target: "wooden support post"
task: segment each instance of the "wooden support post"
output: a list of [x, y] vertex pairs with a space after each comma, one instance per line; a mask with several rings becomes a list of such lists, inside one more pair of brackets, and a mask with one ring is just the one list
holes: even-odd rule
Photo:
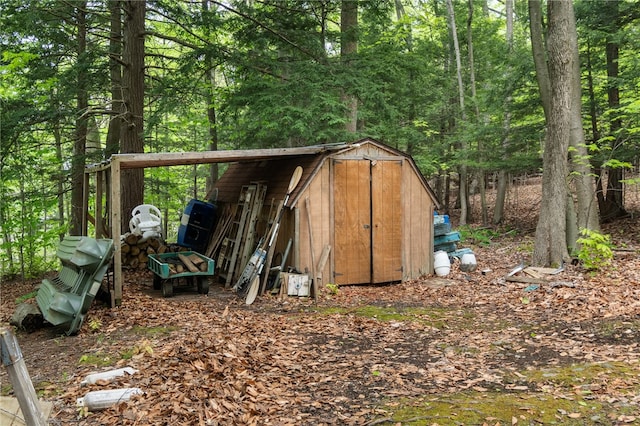
[[[331, 250], [331, 245], [326, 245], [323, 250], [320, 259], [316, 268], [316, 277], [314, 277], [314, 291], [319, 292], [319, 288], [326, 283], [323, 282], [323, 272]], [[316, 300], [317, 302], [317, 295]]]
[[111, 169], [111, 195], [110, 199], [111, 205], [111, 234], [114, 246], [114, 254], [113, 258], [114, 268], [114, 291], [111, 297], [111, 307], [119, 306], [122, 301], [122, 291], [123, 283], [122, 270], [121, 247], [120, 239], [121, 233], [121, 201], [120, 197], [121, 187], [121, 172], [120, 161], [117, 157], [112, 160]]
[[82, 212], [83, 210], [82, 218], [81, 229], [81, 233], [84, 237], [88, 235], [88, 221], [89, 223], [88, 214], [89, 195], [90, 189], [90, 177], [89, 173], [84, 173], [83, 178], [83, 197], [82, 201], [83, 205]]
[[105, 234], [104, 227], [104, 218], [102, 205], [103, 203], [103, 180], [104, 172], [101, 171], [96, 173], [96, 185], [95, 208], [95, 236], [97, 239], [104, 238]]
[[0, 331], [2, 363], [7, 367], [8, 375], [19, 403], [26, 424], [32, 426], [44, 426], [48, 423], [40, 410], [37, 396], [29, 375], [17, 341], [15, 337], [8, 328], [4, 328]]
[[310, 292], [313, 294], [313, 298], [317, 299], [318, 295], [318, 282], [316, 273], [315, 256], [314, 248], [313, 227], [311, 219], [310, 200], [308, 196], [305, 200], [305, 204], [307, 217], [307, 221], [309, 237], [309, 241], [311, 264], [311, 270], [312, 288]]

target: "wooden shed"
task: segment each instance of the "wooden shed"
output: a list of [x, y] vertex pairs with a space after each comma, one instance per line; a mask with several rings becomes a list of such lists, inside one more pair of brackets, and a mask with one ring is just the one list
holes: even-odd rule
[[[433, 271], [433, 213], [437, 205], [436, 198], [410, 156], [372, 139], [365, 139], [351, 144], [327, 144], [307, 147], [220, 151], [114, 154], [105, 162], [85, 166], [83, 235], [87, 235], [89, 221], [94, 222], [96, 238], [110, 238], [119, 242], [121, 235], [121, 171], [128, 169], [216, 163], [230, 163], [229, 167], [217, 184], [218, 204], [238, 203], [241, 188], [249, 182], [261, 182], [267, 187], [263, 215], [268, 217], [268, 206], [284, 199], [291, 176], [297, 166], [303, 167], [303, 176], [289, 198], [275, 248], [281, 253], [290, 238], [294, 246], [286, 265], [316, 277], [316, 283], [352, 284], [393, 282], [413, 279]], [[122, 302], [122, 270], [121, 245], [115, 244], [112, 307]], [[96, 177], [93, 216], [90, 211], [89, 202], [92, 176]]]
[[276, 252], [282, 252], [290, 239], [294, 242], [286, 264], [299, 271], [312, 273], [314, 277], [322, 277], [321, 284], [332, 283], [339, 285], [389, 283], [409, 280], [433, 272], [433, 215], [437, 205], [437, 198], [409, 155], [371, 139], [364, 139], [352, 144], [323, 145], [323, 150], [310, 154], [308, 150], [301, 150], [301, 154], [253, 160], [249, 157], [231, 164], [216, 185], [218, 205], [237, 204], [243, 187], [250, 182], [260, 182], [266, 185], [264, 212], [272, 208], [274, 200], [283, 200], [292, 174], [297, 166], [304, 168], [301, 180], [292, 193], [282, 216], [282, 223], [276, 243]]

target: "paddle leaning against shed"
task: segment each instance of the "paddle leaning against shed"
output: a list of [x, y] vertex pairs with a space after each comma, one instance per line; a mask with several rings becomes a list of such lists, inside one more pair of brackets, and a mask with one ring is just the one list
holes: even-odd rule
[[270, 228], [265, 238], [263, 238], [244, 269], [242, 274], [233, 288], [240, 297], [246, 297], [246, 304], [252, 304], [256, 297], [259, 289], [260, 283], [259, 276], [263, 269], [267, 255], [277, 238], [281, 219], [288, 202], [291, 194], [298, 184], [301, 178], [303, 171], [302, 166], [297, 166], [290, 180], [284, 200], [278, 212], [276, 219]]

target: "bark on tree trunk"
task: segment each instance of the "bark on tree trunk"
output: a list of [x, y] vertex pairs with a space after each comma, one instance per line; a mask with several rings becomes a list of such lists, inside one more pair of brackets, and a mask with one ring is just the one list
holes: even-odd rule
[[[506, 198], [507, 186], [507, 172], [502, 168], [499, 173], [494, 212], [493, 217], [493, 224], [496, 225], [504, 222], [504, 205]], [[507, 154], [507, 150], [510, 143], [510, 127], [511, 115], [510, 111], [512, 98], [510, 93], [505, 100], [505, 109], [503, 125], [504, 135], [502, 142], [502, 147], [504, 151], [503, 158], [506, 162], [508, 159]], [[512, 54], [513, 44], [513, 0], [506, 0], [506, 34], [507, 50], [508, 54]]]
[[[58, 222], [60, 227], [63, 228], [65, 223], [65, 197], [63, 196], [64, 188], [64, 174], [61, 165], [59, 172], [56, 177], [57, 199], [58, 217], [59, 215]], [[60, 122], [56, 119], [53, 130], [55, 142], [56, 156], [57, 164], [63, 165], [62, 146], [62, 141], [60, 127]], [[60, 242], [64, 237], [66, 232], [61, 232], [59, 236]], [[8, 245], [9, 249], [10, 245]]]
[[105, 147], [105, 158], [118, 152], [120, 148], [121, 130], [123, 107], [122, 78], [122, 66], [120, 62], [122, 55], [122, 21], [121, 2], [117, 0], [108, 0], [108, 6], [110, 13], [109, 65], [111, 93], [111, 108], [112, 114], [110, 118]]
[[[466, 122], [466, 116], [464, 96], [464, 88], [462, 78], [462, 69], [459, 44], [457, 34], [457, 29], [455, 21], [455, 15], [452, 0], [446, 0], [448, 19], [453, 42], [456, 61], [456, 66], [459, 96], [459, 103], [462, 122]], [[468, 216], [467, 165], [463, 162], [459, 167], [459, 189], [460, 215], [459, 224], [464, 226], [467, 222]], [[466, 152], [468, 148], [463, 139], [460, 148], [462, 152]]]
[[[623, 168], [609, 168], [608, 173], [606, 190], [600, 210], [604, 221], [610, 221], [617, 218], [626, 216], [628, 214], [624, 207], [622, 179], [623, 180]], [[617, 110], [620, 106], [620, 96], [618, 84], [619, 66], [618, 60], [619, 56], [619, 47], [617, 42], [608, 39], [606, 47], [607, 73], [608, 85], [607, 96], [608, 94], [608, 105], [611, 110]], [[610, 135], [614, 137], [611, 143], [612, 153], [621, 148], [622, 142], [618, 135], [622, 125], [621, 119], [615, 118], [610, 122]], [[612, 2], [606, 7], [615, 7], [614, 14], [617, 22], [618, 12], [618, 7], [617, 2]], [[614, 24], [614, 28], [618, 28], [617, 24]]]
[[[585, 142], [585, 137], [582, 122], [582, 101], [581, 78], [579, 54], [577, 37], [571, 37], [572, 71], [571, 86], [571, 123], [570, 144], [572, 148], [571, 161], [572, 178], [575, 191], [577, 207], [575, 211], [575, 217], [567, 217], [567, 222], [571, 226], [570, 230], [584, 228], [599, 231], [599, 221], [598, 206], [595, 189], [595, 182], [592, 174], [589, 156]], [[576, 248], [577, 232], [567, 233], [569, 248]], [[569, 30], [571, 34], [577, 34], [575, 19], [568, 21], [570, 26]], [[568, 198], [573, 204], [573, 196]]]
[[[350, 62], [353, 56], [357, 53], [358, 43], [358, 0], [342, 0], [341, 7], [341, 57], [343, 66], [348, 67], [352, 66]], [[357, 130], [357, 123], [358, 101], [354, 94], [345, 91], [342, 96], [347, 110], [346, 125], [346, 131], [354, 134]]]
[[574, 20], [573, 5], [571, 1], [555, 1], [548, 4], [549, 29], [547, 42], [551, 96], [548, 126], [543, 157], [543, 174], [542, 191], [543, 195], [536, 233], [532, 263], [538, 266], [559, 266], [568, 256], [566, 240], [566, 215], [568, 162], [567, 157], [570, 134], [572, 98], [571, 94], [573, 71], [572, 39], [576, 34], [571, 32], [570, 20]]
[[[121, 152], [126, 153], [142, 153], [144, 149], [143, 117], [144, 97], [144, 37], [145, 1], [135, 0], [126, 0], [124, 4], [124, 48], [123, 57], [125, 65], [123, 72], [123, 95], [125, 110], [124, 115], [122, 145]], [[122, 214], [121, 229], [127, 230], [132, 210], [138, 205], [143, 204], [144, 194], [144, 169], [127, 169], [122, 172], [121, 181], [121, 188]]]
[[71, 186], [71, 206], [70, 229], [69, 231], [71, 235], [79, 235], [83, 234], [82, 223], [83, 211], [84, 207], [83, 202], [83, 192], [85, 157], [88, 123], [87, 116], [88, 108], [87, 78], [84, 69], [84, 65], [86, 50], [86, 37], [87, 33], [86, 22], [86, 0], [77, 4], [76, 10], [77, 40], [77, 99], [76, 124], [74, 145], [72, 161]]
[[541, 4], [541, 0], [529, 0], [528, 4], [530, 19], [530, 28], [532, 51], [536, 72], [536, 76], [539, 87], [541, 102], [547, 124], [549, 120], [549, 114], [551, 99], [551, 85], [544, 44]]
[[[216, 68], [213, 55], [207, 51], [205, 59], [208, 67], [209, 81], [207, 104], [207, 114], [209, 130], [209, 151], [218, 151], [218, 140], [216, 114], [215, 102], [214, 101], [216, 93]], [[218, 163], [212, 163], [209, 168], [209, 175], [207, 181], [206, 193], [211, 196], [213, 187], [217, 181], [219, 170]], [[202, 0], [203, 14], [208, 17], [210, 7], [209, 0]], [[209, 25], [205, 25], [205, 36], [207, 40], [211, 39]]]

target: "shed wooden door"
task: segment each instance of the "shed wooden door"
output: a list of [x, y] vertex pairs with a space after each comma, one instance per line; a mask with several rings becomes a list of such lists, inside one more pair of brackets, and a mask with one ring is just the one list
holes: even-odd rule
[[335, 247], [334, 258], [335, 284], [378, 283], [402, 280], [402, 216], [401, 191], [402, 161], [333, 160], [334, 186], [334, 239]]

